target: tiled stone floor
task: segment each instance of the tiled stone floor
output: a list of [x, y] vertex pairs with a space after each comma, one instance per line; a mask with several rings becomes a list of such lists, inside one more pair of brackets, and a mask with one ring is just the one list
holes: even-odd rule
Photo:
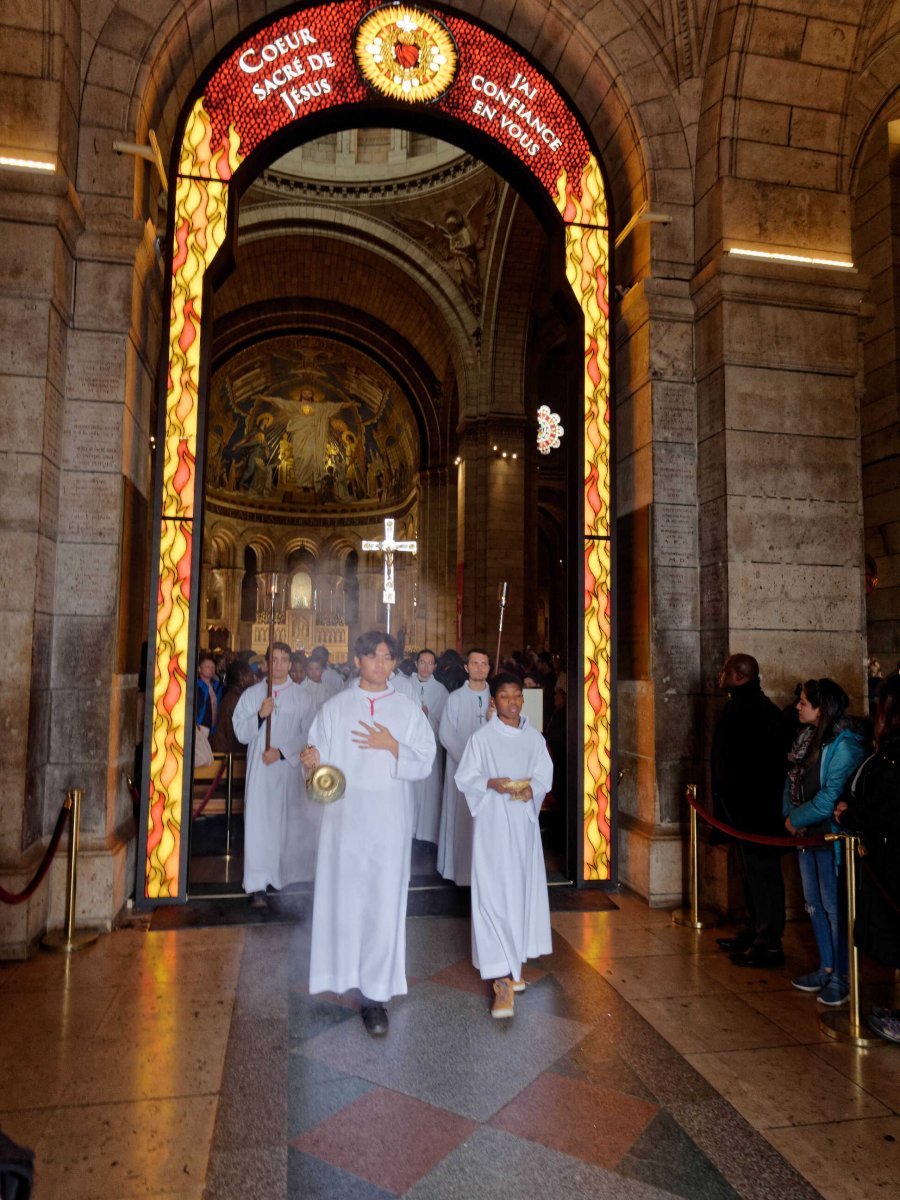
[[366, 1038], [351, 997], [309, 996], [306, 986], [308, 924], [277, 924], [154, 932], [120, 930], [68, 962], [48, 955], [0, 968], [0, 1128], [37, 1151], [37, 1200], [296, 1200], [365, 1200], [408, 1195], [416, 1200], [478, 1200], [516, 1194], [573, 1198], [748, 1200], [899, 1200], [900, 1192], [900, 1051], [888, 1045], [864, 1053], [824, 1039], [818, 1031], [815, 1000], [790, 989], [790, 975], [808, 964], [809, 934], [805, 923], [790, 926], [784, 971], [740, 972], [714, 946], [715, 933], [692, 934], [625, 894], [616, 912], [554, 914], [554, 953], [531, 968], [512, 1023], [491, 1021], [486, 990], [469, 965], [469, 923], [459, 918], [412, 918], [409, 923], [409, 995], [391, 1004], [391, 1034], [382, 1042]]

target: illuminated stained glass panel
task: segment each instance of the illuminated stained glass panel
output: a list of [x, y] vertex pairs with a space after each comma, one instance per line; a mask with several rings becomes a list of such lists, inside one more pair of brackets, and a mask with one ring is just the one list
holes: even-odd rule
[[584, 418], [585, 512], [584, 688], [585, 706], [584, 879], [595, 880], [610, 876], [610, 632], [608, 231], [602, 175], [574, 109], [534, 64], [492, 33], [456, 14], [408, 5], [371, 6], [370, 0], [348, 0], [305, 8], [282, 16], [246, 39], [219, 64], [185, 121], [176, 180], [168, 366], [159, 535], [152, 743], [146, 837], [145, 896], [153, 900], [184, 895], [180, 843], [183, 809], [190, 795], [185, 756], [189, 633], [192, 602], [192, 543], [204, 277], [226, 236], [230, 180], [240, 164], [275, 135], [327, 109], [378, 106], [389, 122], [390, 103], [420, 105], [478, 131], [526, 167], [550, 196], [566, 225], [566, 272], [585, 319]]

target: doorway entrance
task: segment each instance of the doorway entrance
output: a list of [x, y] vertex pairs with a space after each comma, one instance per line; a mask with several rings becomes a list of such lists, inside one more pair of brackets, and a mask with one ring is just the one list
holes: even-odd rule
[[[227, 52], [189, 108], [173, 174], [171, 321], [160, 443], [165, 448], [158, 484], [157, 610], [150, 630], [156, 665], [154, 695], [147, 720], [151, 759], [145, 785], [141, 855], [146, 865], [144, 897], [150, 903], [184, 900], [187, 886], [187, 824], [193, 774], [193, 662], [210, 628], [231, 628], [232, 617], [202, 621], [201, 607], [216, 590], [201, 586], [204, 567], [201, 528], [205, 508], [200, 483], [223, 430], [207, 425], [214, 368], [213, 297], [233, 261], [238, 237], [238, 202], [268, 165], [296, 143], [336, 130], [389, 125], [419, 136], [441, 137], [475, 153], [525, 197], [543, 223], [552, 255], [545, 295], [548, 309], [575, 309], [579, 317], [576, 404], [541, 405], [545, 443], [556, 441], [559, 408], [570, 425], [566, 451], [580, 481], [564, 522], [570, 562], [567, 581], [569, 624], [567, 659], [569, 793], [575, 796], [568, 851], [577, 883], [614, 878], [611, 789], [612, 744], [609, 471], [608, 231], [601, 169], [572, 107], [527, 58], [482, 27], [449, 13], [388, 4], [372, 11], [355, 2], [309, 8], [262, 26]], [[533, 437], [534, 419], [498, 423], [470, 392], [472, 367], [482, 349], [472, 337], [473, 350], [458, 366], [455, 397], [442, 397], [448, 410], [468, 396], [472, 405], [457, 430], [455, 518], [432, 528], [457, 532], [455, 597], [445, 588], [435, 604], [460, 625], [486, 634], [498, 580], [489, 577], [484, 517], [514, 507], [502, 471], [523, 460], [526, 434]], [[449, 229], [450, 255], [470, 311], [454, 318], [476, 324], [465, 223]], [[527, 602], [549, 629], [551, 580], [536, 580]], [[241, 480], [265, 487], [264, 474], [245, 464]], [[421, 413], [416, 418], [421, 440], [430, 447], [434, 433]], [[547, 550], [558, 537], [550, 523], [535, 539]], [[427, 460], [425, 490], [434, 486], [433, 472], [452, 468]], [[568, 395], [565, 377], [550, 400]], [[332, 495], [349, 485], [334, 479]]]

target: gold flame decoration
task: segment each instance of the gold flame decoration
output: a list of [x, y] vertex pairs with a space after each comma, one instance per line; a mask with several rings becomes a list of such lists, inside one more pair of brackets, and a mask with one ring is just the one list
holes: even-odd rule
[[163, 467], [159, 571], [145, 895], [153, 899], [178, 895], [182, 806], [184, 797], [184, 764], [191, 570], [203, 285], [205, 274], [225, 239], [228, 209], [228, 180], [240, 162], [239, 139], [232, 125], [226, 145], [213, 152], [210, 142], [210, 122], [200, 99], [186, 124], [175, 194], [175, 218]]
[[579, 181], [567, 180], [563, 172], [557, 186], [557, 204], [566, 222], [566, 275], [584, 315], [584, 462], [585, 476], [584, 605], [584, 879], [610, 879], [611, 659], [610, 460], [609, 419], [610, 380], [609, 369], [609, 245], [604, 186], [598, 161], [592, 154]]

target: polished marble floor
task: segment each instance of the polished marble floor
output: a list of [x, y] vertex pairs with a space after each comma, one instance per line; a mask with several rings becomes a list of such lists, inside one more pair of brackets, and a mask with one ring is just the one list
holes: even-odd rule
[[513, 1022], [491, 1021], [485, 988], [469, 964], [468, 923], [457, 917], [409, 919], [409, 995], [391, 1004], [391, 1035], [382, 1042], [366, 1038], [351, 997], [309, 996], [306, 986], [307, 923], [173, 930], [121, 929], [69, 961], [47, 955], [0, 967], [0, 1129], [36, 1150], [36, 1200], [279, 1200], [283, 1198], [469, 1200], [521, 1193], [539, 1197], [715, 1200], [900, 1199], [900, 1050], [887, 1044], [862, 1052], [826, 1039], [819, 1032], [815, 999], [790, 989], [790, 975], [809, 964], [810, 938], [806, 923], [790, 925], [783, 971], [739, 971], [715, 948], [714, 933], [693, 934], [628, 895], [616, 895], [617, 911], [554, 913], [554, 953], [532, 967]]

